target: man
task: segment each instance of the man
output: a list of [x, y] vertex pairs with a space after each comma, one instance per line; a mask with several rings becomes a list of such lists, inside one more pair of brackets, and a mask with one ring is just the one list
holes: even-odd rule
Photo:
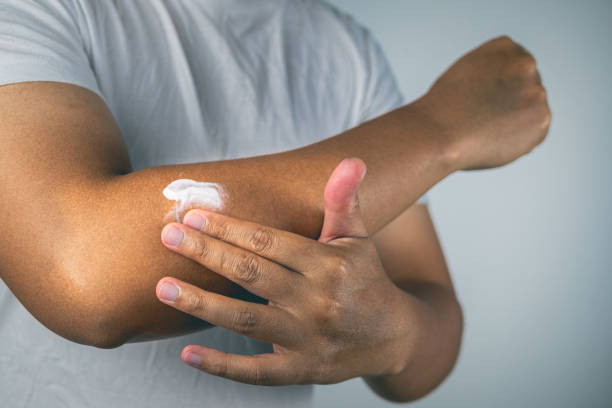
[[[330, 383], [362, 375], [382, 397], [406, 402], [426, 394], [445, 378], [457, 358], [462, 330], [461, 312], [426, 205], [411, 205], [434, 184], [456, 170], [501, 166], [532, 150], [546, 135], [551, 115], [533, 57], [506, 36], [487, 42], [455, 63], [423, 97], [405, 106], [381, 49], [363, 27], [325, 3], [314, 1], [172, 1], [0, 0], [0, 99], [0, 202], [3, 236], [0, 248], [0, 274], [6, 286], [0, 291], [1, 395], [7, 406], [233, 406], [309, 405], [312, 389], [310, 383]], [[210, 212], [193, 212], [164, 228], [164, 249], [158, 237], [171, 205], [161, 191], [178, 178], [218, 184], [223, 190], [222, 219]], [[269, 355], [254, 359], [278, 362], [276, 369], [215, 351]], [[254, 298], [243, 289], [270, 300], [269, 305], [234, 303]], [[189, 344], [182, 357], [214, 377], [183, 365], [178, 357], [181, 348]], [[221, 376], [248, 383], [287, 385], [266, 388], [229, 381]], [[213, 328], [200, 318], [244, 334]], [[209, 222], [196, 224], [201, 215]]]

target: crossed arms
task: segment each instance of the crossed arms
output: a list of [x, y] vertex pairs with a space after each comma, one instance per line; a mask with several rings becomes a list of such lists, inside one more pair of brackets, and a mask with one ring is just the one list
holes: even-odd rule
[[[76, 86], [54, 83], [23, 83], [0, 88], [0, 173], [3, 179], [0, 197], [0, 224], [5, 231], [0, 252], [0, 276], [29, 311], [47, 327], [70, 340], [102, 347], [113, 347], [123, 343], [176, 335], [203, 328], [207, 323], [166, 307], [156, 299], [154, 289], [159, 279], [169, 274], [210, 291], [238, 296], [240, 291], [227, 280], [188, 259], [165, 250], [158, 239], [168, 204], [160, 191], [174, 179], [188, 178], [222, 184], [229, 195], [223, 213], [314, 238], [318, 237], [323, 221], [323, 188], [333, 168], [347, 156], [361, 157], [369, 168], [360, 190], [361, 211], [368, 234], [374, 235], [385, 269], [395, 282], [441, 312], [440, 322], [451, 313], [455, 323], [444, 326], [444, 333], [459, 339], [458, 308], [444, 261], [424, 206], [409, 206], [430, 187], [455, 170], [500, 166], [528, 152], [544, 138], [551, 118], [533, 57], [506, 37], [485, 44], [458, 61], [424, 96], [415, 102], [325, 141], [284, 153], [238, 160], [153, 168], [132, 172], [118, 126], [99, 96]], [[414, 246], [403, 253], [400, 235], [409, 227], [416, 230], [407, 236]], [[439, 370], [448, 373], [458, 350], [444, 349], [450, 363]], [[439, 289], [440, 297], [418, 291], [422, 283]], [[422, 247], [429, 256], [412, 256]], [[441, 347], [434, 342], [424, 355]]]

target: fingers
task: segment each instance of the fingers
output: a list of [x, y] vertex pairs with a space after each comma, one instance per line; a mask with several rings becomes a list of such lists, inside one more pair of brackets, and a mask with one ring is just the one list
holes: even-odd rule
[[318, 242], [290, 232], [280, 230], [255, 223], [237, 219], [216, 213], [202, 210], [192, 210], [186, 214], [183, 223], [208, 235], [266, 258], [299, 272], [308, 271], [313, 265], [313, 259], [318, 259], [329, 253], [330, 249]]
[[502, 36], [492, 40], [499, 47], [509, 50], [513, 56], [513, 63], [510, 65], [509, 70], [519, 77], [527, 79], [537, 85], [541, 85], [542, 83], [541, 76], [537, 67], [537, 62], [533, 55], [523, 46], [520, 43], [516, 42], [507, 36]]
[[207, 347], [191, 345], [184, 348], [181, 357], [184, 361], [192, 366], [210, 374], [245, 383], [256, 385], [282, 385], [295, 384], [299, 382], [296, 373], [299, 368], [292, 364], [286, 356], [271, 353], [248, 356], [227, 353]]
[[216, 273], [220, 274], [251, 292], [261, 297], [282, 303], [284, 299], [294, 297], [301, 286], [300, 281], [303, 276], [255, 254], [199, 232], [182, 224], [173, 223], [167, 225], [162, 232], [162, 240], [167, 247], [197, 262]]
[[161, 301], [179, 310], [206, 321], [214, 325], [219, 326], [243, 335], [264, 341], [287, 346], [291, 346], [296, 344], [299, 331], [289, 313], [273, 306], [258, 304], [230, 298], [225, 296], [203, 290], [185, 282], [172, 278], [162, 278], [156, 288], [156, 294]]
[[355, 158], [350, 158], [342, 161], [332, 173], [326, 186], [325, 191], [325, 210], [324, 221], [319, 241], [323, 242], [327, 242], [339, 237], [367, 237], [367, 231], [362, 220], [357, 193], [360, 185], [366, 173], [366, 165], [361, 159]]

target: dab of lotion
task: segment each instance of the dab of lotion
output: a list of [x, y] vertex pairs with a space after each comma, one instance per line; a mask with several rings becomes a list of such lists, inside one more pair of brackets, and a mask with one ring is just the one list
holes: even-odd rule
[[180, 179], [172, 182], [163, 190], [163, 194], [168, 200], [177, 202], [173, 209], [177, 221], [180, 222], [185, 212], [189, 209], [197, 207], [202, 207], [213, 210], [220, 210], [223, 206], [223, 201], [225, 194], [222, 187], [217, 183], [199, 182], [188, 179]]

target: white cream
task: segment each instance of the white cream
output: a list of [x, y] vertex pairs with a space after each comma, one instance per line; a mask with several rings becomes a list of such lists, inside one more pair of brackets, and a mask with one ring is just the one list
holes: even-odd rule
[[180, 179], [172, 182], [163, 190], [163, 194], [168, 200], [175, 201], [176, 205], [173, 208], [176, 220], [180, 222], [185, 212], [191, 208], [202, 207], [212, 210], [219, 210], [223, 208], [225, 195], [223, 188], [218, 183], [200, 182], [188, 179]]

